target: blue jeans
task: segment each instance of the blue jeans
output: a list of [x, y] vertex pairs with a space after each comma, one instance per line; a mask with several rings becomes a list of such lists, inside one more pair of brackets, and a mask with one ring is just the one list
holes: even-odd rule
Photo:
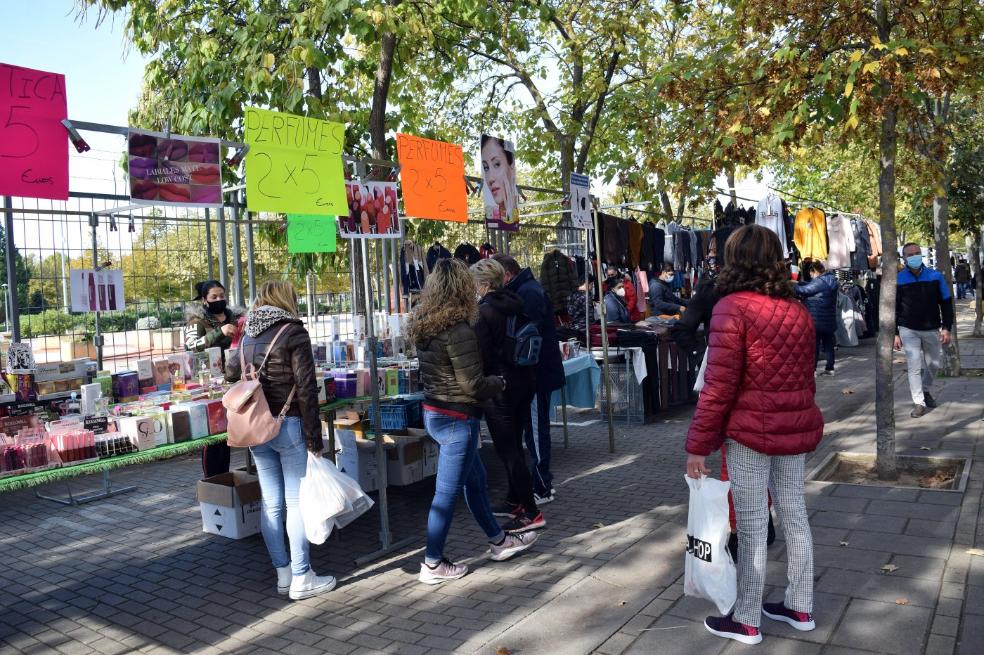
[[[301, 478], [306, 474], [307, 452], [300, 417], [286, 417], [277, 436], [269, 442], [250, 449], [255, 461], [262, 494], [261, 532], [275, 568], [280, 568], [290, 565], [294, 576], [302, 575], [310, 569], [309, 546], [299, 508], [299, 486]], [[286, 509], [286, 533], [290, 546], [290, 554], [285, 547], [284, 513]]]
[[546, 496], [553, 488], [552, 482], [553, 476], [550, 470], [551, 454], [551, 445], [549, 407], [551, 392], [538, 390], [531, 406], [530, 420], [527, 424], [524, 433], [525, 442], [531, 458], [531, 474], [534, 493], [541, 497]]
[[425, 409], [424, 421], [427, 432], [440, 446], [435, 492], [428, 518], [425, 560], [432, 564], [442, 559], [458, 496], [463, 488], [467, 507], [491, 542], [499, 542], [504, 535], [491, 510], [487, 486], [486, 473], [478, 452], [479, 419], [462, 420]]

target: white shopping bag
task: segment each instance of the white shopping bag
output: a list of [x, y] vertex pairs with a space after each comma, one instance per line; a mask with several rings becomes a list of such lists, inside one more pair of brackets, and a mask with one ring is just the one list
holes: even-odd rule
[[709, 350], [709, 344], [705, 349], [693, 389], [699, 393], [703, 389], [705, 382], [705, 375], [707, 366]]
[[727, 615], [735, 605], [737, 596], [737, 571], [727, 547], [730, 528], [727, 496], [730, 488], [730, 483], [705, 476], [698, 480], [685, 476], [690, 492], [687, 538], [688, 542], [685, 563], [684, 593], [689, 596], [702, 597], [714, 603], [721, 615]]
[[300, 480], [299, 497], [299, 505], [307, 539], [314, 544], [323, 544], [334, 527], [343, 527], [372, 507], [373, 503], [356, 482], [338, 470], [334, 463], [328, 459], [308, 453], [308, 458], [306, 475]]

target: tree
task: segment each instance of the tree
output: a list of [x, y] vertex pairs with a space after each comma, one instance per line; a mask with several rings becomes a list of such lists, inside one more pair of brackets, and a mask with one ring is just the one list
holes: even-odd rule
[[971, 263], [976, 280], [975, 297], [976, 311], [973, 336], [978, 337], [984, 336], [982, 325], [984, 321], [984, 304], [982, 300], [982, 279], [981, 272], [982, 236], [984, 209], [984, 138], [979, 129], [984, 116], [981, 100], [969, 101], [957, 112], [954, 129], [951, 184], [949, 188], [950, 216], [956, 234], [968, 238], [971, 243]]
[[[31, 273], [26, 261], [15, 245], [14, 250], [14, 274], [16, 278], [16, 294], [19, 311], [23, 313], [27, 313], [30, 303], [29, 289], [31, 277]], [[0, 224], [0, 284], [6, 286], [8, 282], [6, 263], [6, 248], [5, 227]], [[0, 312], [5, 323], [7, 321], [6, 310], [6, 301], [4, 301]]]
[[[936, 79], [935, 94], [953, 91], [975, 70], [972, 57], [979, 49], [984, 22], [979, 2], [908, 0], [904, 2], [841, 0], [823, 3], [804, 3], [794, 0], [754, 3], [744, 0], [729, 0], [700, 6], [704, 28], [689, 56], [681, 57], [663, 88], [691, 119], [680, 145], [709, 155], [698, 160], [722, 171], [735, 164], [757, 165], [801, 142], [811, 127], [824, 128], [831, 139], [878, 144], [879, 215], [884, 245], [876, 376], [877, 472], [882, 479], [896, 479], [892, 345], [897, 272], [896, 231], [896, 171], [900, 122], [914, 119], [927, 97], [925, 80]], [[768, 135], [769, 148], [764, 151], [762, 135]]]

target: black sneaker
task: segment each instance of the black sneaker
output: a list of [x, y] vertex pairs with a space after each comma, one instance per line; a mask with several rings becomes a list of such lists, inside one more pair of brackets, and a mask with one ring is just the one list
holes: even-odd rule
[[546, 522], [542, 512], [534, 513], [531, 512], [518, 515], [506, 524], [502, 526], [503, 531], [509, 534], [517, 534], [529, 531], [541, 529], [546, 527]]
[[725, 617], [706, 617], [704, 624], [706, 629], [717, 636], [738, 641], [745, 644], [752, 645], [761, 643], [762, 637], [758, 628], [740, 623], [733, 620], [733, 615], [729, 615]]
[[925, 415], [927, 411], [927, 407], [924, 405], [915, 405], [913, 410], [909, 413], [912, 418], [917, 418], [921, 417]]
[[493, 515], [497, 517], [508, 518], [515, 518], [524, 512], [523, 508], [521, 504], [512, 503], [508, 501], [505, 501], [492, 507]]
[[930, 409], [939, 407], [937, 402], [928, 392], [924, 392], [924, 398], [925, 406]]

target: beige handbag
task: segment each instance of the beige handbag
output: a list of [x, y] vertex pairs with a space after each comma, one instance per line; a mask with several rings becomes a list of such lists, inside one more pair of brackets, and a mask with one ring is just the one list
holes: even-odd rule
[[296, 384], [291, 390], [279, 415], [274, 417], [271, 412], [259, 379], [259, 372], [265, 364], [275, 344], [288, 325], [284, 325], [273, 338], [261, 363], [259, 369], [254, 369], [252, 363], [246, 364], [242, 344], [239, 350], [242, 378], [230, 388], [223, 398], [223, 404], [227, 411], [227, 442], [229, 446], [238, 447], [258, 446], [272, 440], [279, 432], [284, 418], [288, 412], [296, 390]]

